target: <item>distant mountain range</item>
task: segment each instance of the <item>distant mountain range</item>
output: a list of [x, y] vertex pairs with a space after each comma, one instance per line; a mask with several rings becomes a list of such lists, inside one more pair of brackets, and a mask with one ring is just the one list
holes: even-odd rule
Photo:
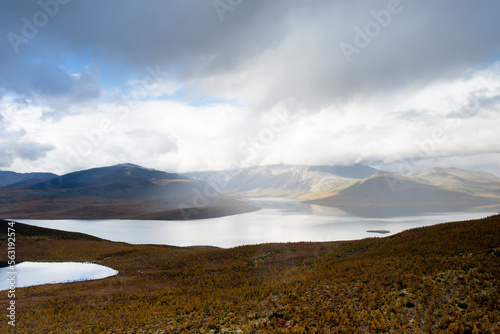
[[500, 196], [500, 179], [494, 175], [481, 171], [472, 171], [455, 168], [431, 168], [420, 172], [416, 172], [405, 175], [421, 182], [425, 182], [425, 181], [448, 190], [459, 191], [465, 192], [471, 194], [481, 194], [495, 196]]
[[58, 176], [56, 174], [48, 173], [17, 173], [9, 171], [0, 171], [0, 188], [7, 185], [19, 183], [28, 181], [37, 182], [47, 180]]
[[[404, 175], [385, 172], [378, 172], [370, 177], [362, 180], [357, 180], [333, 190], [329, 196], [305, 202], [306, 203], [337, 207], [360, 216], [374, 217], [415, 214], [433, 212], [449, 212], [465, 210], [475, 207], [489, 207], [493, 211], [500, 207], [500, 179], [490, 174], [482, 172], [474, 172], [456, 169], [435, 169]], [[455, 177], [459, 173], [461, 177]]]
[[454, 168], [434, 168], [407, 174], [388, 173], [363, 165], [337, 166], [274, 165], [245, 168], [227, 171], [199, 172], [181, 174], [169, 173], [131, 164], [130, 163], [75, 172], [60, 176], [48, 173], [19, 174], [12, 172], [0, 172], [0, 215], [6, 218], [56, 219], [69, 218], [188, 219], [215, 217], [258, 210], [235, 197], [285, 197], [301, 199], [311, 204], [336, 207], [359, 216], [375, 217], [382, 216], [409, 215], [428, 212], [457, 211], [480, 207], [485, 210], [494, 211], [500, 209], [500, 178], [488, 173]]
[[363, 179], [372, 175], [379, 170], [370, 167], [361, 165], [347, 166], [317, 166], [295, 165], [268, 165], [225, 171], [201, 172], [186, 173], [185, 176], [212, 184], [226, 194], [239, 196], [258, 197], [270, 196], [275, 197], [292, 197], [304, 199], [312, 196], [317, 197], [328, 193], [333, 189], [358, 179]]
[[208, 184], [176, 174], [168, 173], [131, 164], [123, 164], [114, 166], [98, 168], [75, 172], [60, 176], [55, 175], [45, 178], [24, 179], [20, 182], [8, 184], [0, 188], [0, 215], [7, 218], [58, 219], [80, 219], [91, 218], [95, 219], [114, 218], [143, 219], [188, 219], [207, 218], [252, 211], [259, 209], [242, 202], [215, 192]]
[[188, 173], [184, 175], [213, 184], [224, 194], [249, 197], [265, 197], [269, 196], [298, 198], [306, 201], [306, 203], [336, 207], [360, 216], [376, 217], [383, 216], [408, 215], [429, 212], [460, 211], [476, 207], [494, 211], [500, 209], [500, 178], [486, 172], [465, 170], [456, 168], [434, 168], [408, 174], [401, 174], [385, 172], [363, 165], [345, 166], [313, 166], [291, 165], [275, 165], [254, 167], [228, 171]]

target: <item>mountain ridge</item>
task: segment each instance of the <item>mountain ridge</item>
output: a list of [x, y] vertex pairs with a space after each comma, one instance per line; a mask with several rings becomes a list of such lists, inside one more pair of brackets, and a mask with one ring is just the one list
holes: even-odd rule
[[193, 172], [181, 174], [163, 172], [128, 163], [79, 171], [48, 179], [26, 179], [22, 182], [8, 184], [0, 188], [0, 214], [14, 216], [20, 214], [25, 218], [33, 217], [56, 218], [75, 217], [84, 218], [86, 209], [88, 217], [117, 218], [156, 217], [163, 219], [168, 216], [179, 217], [182, 213], [190, 219], [194, 218], [194, 213], [199, 213], [198, 218], [212, 217], [226, 211], [230, 214], [257, 210], [231, 197], [286, 197], [299, 199], [311, 204], [337, 207], [360, 216], [401, 215], [429, 212], [466, 210], [475, 207], [487, 207], [494, 210], [500, 207], [500, 179], [491, 173], [453, 168], [433, 168], [405, 174], [383, 171], [364, 165], [341, 166], [275, 165], [257, 166], [226, 171]]
[[489, 194], [495, 196], [500, 196], [500, 178], [490, 173], [482, 171], [471, 171], [458, 168], [430, 168], [422, 171], [409, 173], [405, 175], [407, 176], [424, 180], [440, 186], [446, 189], [452, 189], [457, 191], [461, 191], [474, 194]]
[[40, 181], [49, 179], [57, 177], [59, 175], [52, 173], [37, 172], [27, 173], [19, 173], [11, 171], [0, 171], [0, 187], [7, 186], [7, 185], [19, 183], [29, 181], [34, 181], [38, 180]]
[[344, 166], [319, 166], [297, 165], [268, 165], [264, 166], [257, 166], [225, 171], [192, 172], [182, 174], [189, 177], [207, 182], [220, 188], [220, 191], [226, 194], [253, 197], [267, 197], [265, 196], [303, 198], [315, 194], [322, 194], [351, 181], [369, 176], [378, 171], [371, 167], [362, 165]]
[[[414, 175], [410, 176], [388, 172], [378, 172], [368, 178], [352, 182], [338, 189], [328, 196], [304, 202], [305, 203], [336, 207], [361, 216], [381, 216], [405, 214], [413, 214], [450, 211], [459, 211], [482, 206], [500, 206], [500, 197], [491, 197], [486, 194], [461, 187], [460, 191], [456, 189], [443, 187], [430, 180], [423, 179]], [[500, 188], [500, 178], [496, 182]]]
[[95, 168], [70, 173], [40, 182], [23, 182], [0, 187], [0, 215], [8, 217], [39, 219], [84, 219], [88, 218], [101, 219], [112, 218], [145, 219], [144, 217], [151, 219], [199, 219], [253, 211], [258, 209], [212, 190], [208, 184], [173, 173], [168, 173], [131, 164], [122, 164]]
[[5, 188], [16, 190], [32, 190], [80, 188], [84, 188], [104, 186], [115, 183], [128, 184], [133, 184], [143, 180], [176, 180], [187, 179], [175, 173], [169, 173], [152, 169], [148, 169], [134, 164], [121, 164], [110, 166], [93, 168], [85, 170], [68, 173], [61, 176], [57, 176], [48, 180], [32, 184], [25, 185], [11, 184]]

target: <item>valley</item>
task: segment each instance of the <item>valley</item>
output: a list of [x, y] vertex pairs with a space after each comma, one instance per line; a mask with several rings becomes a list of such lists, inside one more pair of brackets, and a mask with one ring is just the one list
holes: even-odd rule
[[[345, 167], [269, 166], [240, 171], [174, 174], [123, 164], [72, 173], [43, 180], [36, 178], [7, 184], [0, 188], [0, 208], [4, 217], [17, 218], [17, 222], [0, 221], [0, 262], [7, 263], [7, 224], [15, 224], [16, 261], [29, 263], [48, 262], [89, 262], [119, 273], [106, 278], [79, 282], [36, 285], [16, 289], [16, 333], [47, 332], [240, 333], [372, 333], [391, 332], [406, 333], [446, 331], [452, 333], [493, 333], [500, 327], [498, 249], [500, 245], [499, 216], [491, 213], [499, 206], [499, 179], [491, 174], [453, 169], [434, 169], [415, 174], [400, 175], [358, 166]], [[0, 325], [1, 332], [12, 333], [13, 328], [3, 321]], [[10, 302], [6, 297], [0, 297], [1, 304]]]
[[500, 1], [298, 1], [284, 0], [138, 1], [0, 0], [0, 161], [0, 319], [0, 334], [457, 334], [500, 334], [500, 9]]

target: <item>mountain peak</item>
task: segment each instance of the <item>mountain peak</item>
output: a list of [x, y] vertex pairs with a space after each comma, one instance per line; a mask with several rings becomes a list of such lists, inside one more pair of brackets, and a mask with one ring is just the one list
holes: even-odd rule
[[142, 166], [130, 163], [121, 163], [123, 164], [118, 164], [110, 167], [119, 167], [134, 168], [138, 168], [147, 169], [143, 167]]
[[83, 170], [70, 173], [41, 182], [27, 185], [11, 186], [12, 189], [21, 190], [50, 189], [71, 189], [97, 187], [107, 186], [113, 184], [118, 184], [131, 186], [146, 182], [152, 183], [157, 182], [167, 182], [171, 180], [188, 179], [174, 173], [169, 173], [157, 170], [145, 168], [141, 166], [129, 163], [125, 163], [111, 166], [100, 167]]

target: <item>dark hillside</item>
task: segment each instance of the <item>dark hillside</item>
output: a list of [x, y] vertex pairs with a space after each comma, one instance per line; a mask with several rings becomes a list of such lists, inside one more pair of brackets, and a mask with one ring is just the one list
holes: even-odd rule
[[30, 184], [35, 183], [42, 182], [46, 180], [52, 179], [57, 177], [57, 175], [52, 173], [19, 173], [8, 171], [0, 171], [0, 187], [3, 187], [9, 185], [20, 183]]
[[341, 189], [334, 195], [305, 202], [311, 204], [337, 207], [360, 216], [374, 217], [383, 216], [411, 215], [423, 213], [436, 212], [459, 211], [479, 206], [500, 206], [500, 198], [483, 196], [465, 192], [446, 189], [424, 180], [418, 181], [414, 179], [390, 173], [384, 173], [380, 172], [367, 179], [353, 182]]
[[[97, 168], [70, 173], [37, 183], [32, 180], [9, 185], [0, 189], [0, 216], [12, 218], [25, 219], [147, 219], [195, 219], [210, 218], [252, 211], [259, 209], [234, 199], [220, 194], [204, 182], [190, 179], [176, 174], [145, 168], [131, 164], [120, 165]], [[190, 208], [197, 208], [187, 212]]]

